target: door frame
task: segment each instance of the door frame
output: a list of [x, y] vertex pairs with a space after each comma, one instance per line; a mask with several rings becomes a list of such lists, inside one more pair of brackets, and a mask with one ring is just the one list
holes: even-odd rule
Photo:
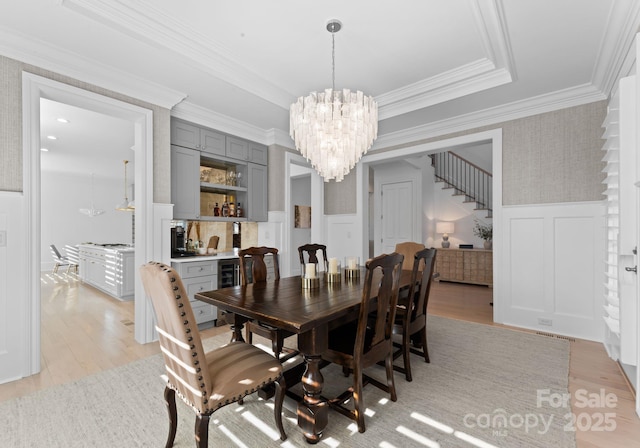
[[[22, 72], [23, 172], [24, 214], [22, 218], [27, 227], [22, 245], [26, 253], [26, 271], [24, 277], [24, 290], [27, 294], [26, 299], [25, 325], [21, 337], [28, 352], [28, 360], [22, 376], [31, 375], [40, 372], [41, 342], [41, 305], [40, 301], [41, 233], [40, 122], [40, 98], [46, 98], [134, 121], [135, 143], [135, 193], [136, 203], [135, 220], [135, 261], [137, 265], [143, 264], [153, 252], [153, 228], [152, 224], [153, 208], [153, 111], [34, 74]], [[135, 340], [140, 343], [153, 341], [153, 311], [145, 296], [140, 282], [136, 280], [135, 303]]]
[[[503, 323], [505, 313], [503, 309], [507, 306], [505, 293], [506, 289], [502, 275], [504, 253], [503, 230], [502, 177], [502, 127], [494, 129], [435, 141], [402, 148], [390, 151], [378, 152], [365, 155], [356, 166], [356, 180], [357, 196], [356, 225], [363, 229], [369, 229], [369, 208], [368, 201], [369, 169], [371, 164], [400, 159], [410, 156], [414, 157], [421, 154], [430, 154], [443, 151], [455, 146], [470, 145], [481, 143], [492, 143], [492, 150], [493, 180], [492, 184], [493, 192], [493, 274], [494, 278], [493, 289], [493, 320], [497, 323]], [[364, 232], [359, 243], [361, 256], [366, 256], [365, 248], [368, 248], [368, 232]]]

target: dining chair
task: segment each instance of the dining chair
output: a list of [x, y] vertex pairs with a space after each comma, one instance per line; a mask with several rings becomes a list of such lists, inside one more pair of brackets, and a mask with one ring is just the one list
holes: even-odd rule
[[[304, 272], [304, 267], [306, 263], [312, 263], [319, 264], [317, 252], [321, 250], [322, 261], [323, 259], [323, 265], [322, 269], [318, 268], [318, 271], [328, 272], [328, 260], [326, 252], [326, 245], [316, 244], [306, 244], [298, 247], [299, 256], [302, 272]], [[306, 262], [305, 259], [305, 253], [306, 255]]]
[[67, 266], [66, 273], [69, 273], [72, 268], [76, 274], [78, 271], [78, 263], [74, 262], [67, 256], [63, 256], [59, 251], [55, 245], [51, 244], [50, 246], [50, 250], [52, 254], [55, 264], [53, 269], [53, 273], [57, 273], [60, 266]]
[[414, 254], [412, 272], [408, 296], [399, 300], [394, 324], [392, 329], [393, 335], [401, 335], [402, 343], [393, 342], [395, 350], [393, 356], [394, 360], [402, 355], [403, 361], [403, 366], [394, 365], [394, 370], [405, 374], [406, 381], [412, 382], [412, 378], [410, 362], [410, 353], [418, 354], [424, 356], [425, 362], [430, 363], [427, 344], [427, 308], [437, 251], [433, 248], [420, 250]]
[[[363, 387], [370, 383], [390, 394], [390, 400], [397, 401], [393, 371], [393, 359], [392, 328], [395, 317], [403, 259], [403, 255], [396, 253], [388, 255], [384, 254], [369, 260], [365, 263], [366, 269], [358, 320], [341, 326], [329, 332], [328, 349], [322, 353], [323, 360], [342, 366], [344, 371], [353, 373], [353, 386], [336, 398], [328, 401], [332, 408], [357, 422], [359, 432], [365, 432]], [[385, 361], [386, 373], [386, 384], [364, 374], [363, 370], [383, 360]], [[369, 322], [368, 318], [372, 311], [375, 311], [376, 320]], [[353, 410], [344, 405], [353, 398]]]
[[[244, 286], [250, 283], [249, 278], [252, 278], [252, 283], [267, 282], [268, 270], [265, 261], [265, 256], [271, 256], [273, 261], [273, 280], [277, 282], [280, 278], [278, 256], [278, 249], [263, 246], [243, 249], [238, 252], [239, 257], [241, 284]], [[271, 341], [274, 354], [283, 362], [297, 355], [297, 351], [284, 347], [284, 339], [290, 336], [294, 335], [294, 333], [254, 320], [245, 322], [247, 343], [253, 343], [253, 334], [257, 334]], [[284, 356], [280, 357], [283, 351], [285, 352]]]
[[282, 366], [276, 358], [260, 349], [244, 342], [233, 342], [204, 353], [201, 339], [187, 293], [179, 274], [172, 267], [156, 262], [150, 262], [140, 267], [140, 274], [146, 295], [151, 299], [157, 322], [156, 328], [167, 374], [162, 377], [166, 381], [164, 395], [169, 417], [169, 432], [165, 448], [173, 447], [177, 429], [177, 412], [175, 398], [176, 393], [196, 414], [195, 433], [196, 447], [204, 448], [208, 447], [208, 425], [211, 414], [223, 406], [236, 402], [270, 384], [274, 384], [276, 389], [274, 413], [281, 440], [287, 438], [282, 422], [282, 406], [286, 388], [282, 374]]
[[419, 251], [425, 249], [425, 245], [420, 243], [412, 242], [402, 242], [396, 244], [395, 248], [395, 252], [399, 253], [404, 255], [403, 270], [412, 270], [413, 266], [414, 255]]

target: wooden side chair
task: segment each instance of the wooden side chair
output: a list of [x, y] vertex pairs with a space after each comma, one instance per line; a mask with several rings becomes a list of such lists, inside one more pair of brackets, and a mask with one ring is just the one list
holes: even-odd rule
[[[322, 268], [318, 267], [318, 271], [328, 272], [328, 260], [326, 252], [326, 245], [316, 244], [306, 244], [299, 247], [298, 248], [300, 263], [302, 268], [302, 272], [304, 272], [304, 267], [306, 263], [313, 263], [318, 264], [320, 263], [318, 257], [317, 252], [321, 250], [322, 259], [323, 263]], [[305, 254], [306, 256], [306, 262], [305, 259]]]
[[[266, 264], [264, 258], [269, 255], [273, 257], [273, 275], [274, 281], [278, 281], [280, 278], [278, 256], [278, 248], [261, 247], [252, 247], [245, 249], [239, 251], [239, 258], [241, 282], [243, 286], [249, 284], [249, 268], [251, 272], [252, 283], [266, 282], [268, 273]], [[290, 349], [284, 347], [284, 339], [290, 336], [294, 335], [294, 333], [274, 327], [262, 322], [249, 320], [245, 325], [246, 329], [246, 338], [248, 343], [252, 343], [254, 333], [270, 340], [272, 344], [272, 349], [275, 355], [283, 362], [297, 355], [297, 351]], [[287, 352], [280, 358], [283, 351]], [[251, 263], [247, 262], [251, 259]]]
[[[392, 328], [395, 317], [403, 258], [401, 254], [394, 253], [389, 255], [384, 254], [367, 261], [362, 298], [357, 322], [346, 324], [329, 332], [329, 348], [322, 355], [323, 360], [342, 366], [344, 371], [353, 371], [353, 386], [336, 398], [328, 402], [334, 409], [357, 422], [359, 432], [365, 432], [363, 388], [365, 384], [371, 383], [389, 394], [392, 401], [397, 401], [393, 371], [393, 359]], [[386, 385], [364, 374], [362, 370], [384, 360], [386, 369]], [[354, 403], [354, 409], [349, 409], [344, 404], [352, 398]], [[375, 320], [368, 321], [371, 312], [375, 312]], [[376, 303], [374, 310], [371, 304]]]
[[[427, 345], [427, 307], [435, 263], [436, 249], [432, 248], [419, 251], [414, 254], [411, 281], [408, 296], [399, 302], [394, 325], [392, 330], [394, 335], [401, 335], [402, 343], [394, 342], [394, 360], [402, 355], [403, 361], [403, 367], [394, 364], [394, 370], [404, 373], [407, 381], [412, 381], [410, 361], [410, 353], [424, 356], [425, 362], [430, 363]], [[414, 347], [410, 347], [413, 341]]]
[[242, 400], [245, 396], [257, 391], [267, 385], [274, 384], [276, 389], [274, 414], [281, 441], [287, 438], [282, 422], [282, 407], [285, 391], [285, 386], [280, 362], [274, 357], [260, 349], [244, 342], [232, 342], [208, 352], [204, 352], [201, 339], [187, 293], [180, 277], [170, 266], [151, 261], [140, 268], [141, 279], [147, 296], [151, 299], [157, 320], [156, 328], [166, 370], [164, 396], [169, 416], [169, 432], [165, 448], [173, 447], [177, 428], [177, 412], [175, 400], [175, 393], [196, 412], [195, 434], [196, 446], [202, 448], [208, 447], [208, 426], [211, 414], [225, 405]]

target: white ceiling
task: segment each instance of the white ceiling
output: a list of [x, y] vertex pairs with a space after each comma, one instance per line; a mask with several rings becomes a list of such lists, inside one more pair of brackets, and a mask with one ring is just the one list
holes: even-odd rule
[[559, 108], [606, 98], [640, 23], [640, 2], [633, 0], [386, 0], [263, 1], [145, 0], [130, 1], [86, 0], [23, 0], [11, 3], [0, 16], [0, 54], [11, 57], [167, 107], [174, 107], [174, 114], [195, 113], [219, 119], [219, 128], [247, 129], [248, 135], [289, 134], [288, 107], [299, 96], [331, 86], [331, 35], [325, 28], [327, 21], [336, 18], [343, 22], [343, 28], [336, 36], [336, 87], [361, 90], [375, 97], [380, 107], [380, 136], [474, 113], [507, 114], [541, 107]]

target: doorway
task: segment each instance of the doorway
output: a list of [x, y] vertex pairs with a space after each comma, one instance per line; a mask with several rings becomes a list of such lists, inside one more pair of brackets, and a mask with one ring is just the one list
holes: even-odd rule
[[[28, 351], [28, 361], [23, 372], [23, 377], [40, 372], [40, 309], [41, 225], [40, 100], [44, 98], [131, 121], [134, 123], [135, 173], [135, 196], [138, 200], [135, 213], [136, 224], [135, 233], [135, 265], [142, 265], [152, 253], [154, 243], [151, 219], [153, 210], [153, 137], [152, 111], [33, 74], [23, 73], [23, 146], [25, 222], [28, 226], [23, 246], [27, 254], [27, 267], [25, 275], [25, 290], [28, 294], [27, 314], [28, 324], [21, 328], [15, 349]], [[135, 287], [135, 338], [138, 343], [150, 342], [153, 338], [152, 324], [153, 312], [146, 300], [139, 280]]]

